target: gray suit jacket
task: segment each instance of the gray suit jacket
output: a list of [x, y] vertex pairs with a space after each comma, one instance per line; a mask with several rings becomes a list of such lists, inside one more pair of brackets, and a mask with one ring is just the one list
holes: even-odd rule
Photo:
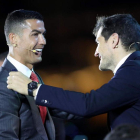
[[[21, 95], [16, 92], [12, 90], [7, 89], [7, 85], [6, 81], [10, 71], [16, 68], [6, 59], [0, 69], [0, 139], [3, 140], [55, 140], [55, 131], [53, 122], [48, 110], [46, 121], [44, 126], [43, 125], [38, 108], [36, 105], [33, 97]], [[40, 83], [41, 82], [42, 84], [42, 81], [39, 76]]]

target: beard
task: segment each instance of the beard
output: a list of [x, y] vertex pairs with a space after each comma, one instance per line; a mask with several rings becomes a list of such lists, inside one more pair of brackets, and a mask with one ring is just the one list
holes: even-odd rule
[[104, 59], [100, 60], [99, 69], [100, 71], [104, 71], [113, 70], [111, 68], [113, 63], [112, 60], [106, 59], [102, 60]]

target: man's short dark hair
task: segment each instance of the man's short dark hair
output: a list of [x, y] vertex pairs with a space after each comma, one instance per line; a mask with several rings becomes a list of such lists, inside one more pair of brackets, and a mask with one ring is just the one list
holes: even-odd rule
[[21, 34], [21, 30], [26, 27], [23, 26], [23, 24], [26, 24], [25, 20], [32, 19], [37, 19], [43, 21], [43, 18], [41, 14], [35, 11], [32, 11], [20, 9], [21, 10], [16, 10], [8, 14], [8, 15], [5, 22], [4, 30], [7, 42], [10, 43], [9, 40], [8, 36], [10, 32], [11, 33], [14, 33], [19, 35]]
[[108, 134], [107, 135], [104, 139], [105, 140], [140, 140], [140, 129], [137, 127], [133, 125], [129, 124], [123, 124], [125, 125], [121, 125], [117, 127]]
[[104, 28], [103, 29], [101, 35], [105, 38], [106, 42], [113, 33], [117, 33], [118, 34], [123, 46], [127, 51], [129, 47], [132, 43], [134, 43], [132, 47], [135, 47], [136, 50], [140, 50], [140, 44], [135, 42], [140, 42], [140, 26], [136, 20], [129, 14], [116, 14], [111, 16], [105, 17], [105, 16], [97, 18], [97, 22], [95, 27], [93, 31], [93, 33], [96, 37], [98, 30], [99, 32], [100, 27]]

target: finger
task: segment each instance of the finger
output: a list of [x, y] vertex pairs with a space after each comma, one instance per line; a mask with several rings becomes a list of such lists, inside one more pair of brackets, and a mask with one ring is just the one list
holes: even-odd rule
[[12, 87], [9, 83], [7, 86], [8, 89], [12, 89]]
[[15, 76], [8, 76], [7, 79], [7, 81], [13, 81], [15, 78]]
[[16, 82], [17, 76], [8, 76], [7, 79], [7, 84]]
[[14, 72], [16, 71], [12, 71], [9, 73], [10, 76], [14, 76], [12, 75], [17, 76], [21, 74], [22, 73], [18, 71]]
[[9, 77], [9, 75], [7, 78], [8, 81]]
[[11, 76], [8, 76], [7, 79], [7, 84], [9, 84], [11, 80]]
[[7, 84], [12, 84], [13, 83], [12, 80], [8, 79], [7, 82]]
[[7, 84], [10, 84], [10, 80], [7, 80]]

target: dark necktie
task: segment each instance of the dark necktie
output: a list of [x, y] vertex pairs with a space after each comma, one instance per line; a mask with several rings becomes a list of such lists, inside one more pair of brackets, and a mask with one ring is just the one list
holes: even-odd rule
[[[46, 115], [47, 115], [47, 111], [46, 107], [40, 106], [39, 107], [40, 113], [43, 123], [45, 123]], [[39, 81], [35, 73], [33, 72], [32, 71], [30, 78], [32, 81], [39, 82]]]

